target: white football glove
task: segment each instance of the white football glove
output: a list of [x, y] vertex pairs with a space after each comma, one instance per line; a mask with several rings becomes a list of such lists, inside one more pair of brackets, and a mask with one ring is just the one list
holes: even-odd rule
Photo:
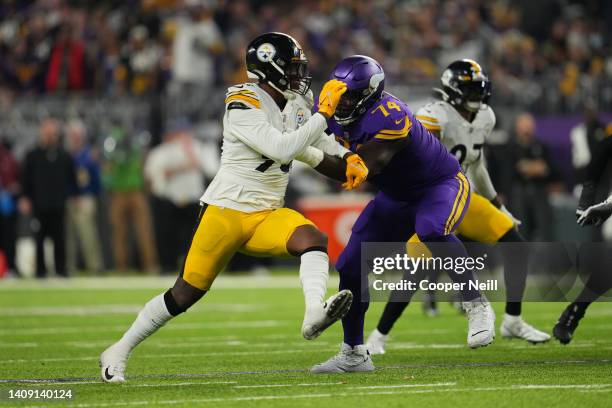
[[599, 226], [609, 218], [612, 214], [612, 196], [603, 202], [589, 207], [585, 210], [578, 214], [578, 210], [577, 213], [578, 217], [577, 223], [582, 226], [591, 225]]
[[500, 208], [500, 210], [508, 216], [509, 216], [515, 226], [517, 227], [521, 225], [522, 225], [522, 221], [514, 217], [512, 213], [507, 209], [505, 205], [502, 204]]

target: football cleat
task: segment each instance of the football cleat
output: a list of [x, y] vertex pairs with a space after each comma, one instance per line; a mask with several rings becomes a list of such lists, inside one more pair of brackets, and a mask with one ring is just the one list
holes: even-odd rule
[[388, 338], [388, 335], [381, 334], [376, 328], [370, 335], [367, 340], [366, 345], [371, 355], [380, 355], [385, 354], [385, 344]]
[[553, 336], [562, 344], [569, 344], [573, 338], [573, 334], [577, 327], [580, 320], [584, 317], [585, 309], [581, 307], [576, 303], [571, 303], [562, 313], [553, 329]]
[[505, 314], [500, 328], [500, 332], [503, 338], [509, 339], [518, 338], [525, 340], [533, 344], [544, 343], [550, 340], [550, 335], [534, 328], [528, 324], [519, 316], [514, 316]]
[[335, 356], [323, 363], [315, 365], [311, 368], [311, 372], [317, 374], [339, 373], [358, 372], [369, 372], [374, 370], [374, 366], [368, 350], [365, 345], [357, 345], [353, 347], [343, 343], [340, 352]]
[[125, 352], [115, 343], [104, 351], [100, 356], [100, 362], [101, 376], [103, 381], [111, 383], [121, 383], [125, 382], [125, 372], [127, 359], [129, 354]]
[[319, 306], [308, 308], [305, 315], [302, 327], [302, 336], [308, 340], [312, 340], [316, 338], [326, 329], [334, 323], [344, 317], [350, 308], [352, 302], [353, 296], [350, 290], [343, 290], [327, 299], [327, 301]]
[[475, 348], [487, 346], [495, 339], [495, 314], [490, 304], [486, 298], [483, 296], [471, 301], [463, 302], [463, 308], [466, 312], [468, 319], [468, 329], [467, 342], [470, 348]]

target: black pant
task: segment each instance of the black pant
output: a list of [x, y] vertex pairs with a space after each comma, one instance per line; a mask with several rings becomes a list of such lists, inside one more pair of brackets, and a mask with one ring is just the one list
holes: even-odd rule
[[196, 202], [182, 206], [178, 206], [168, 200], [156, 198], [153, 205], [154, 213], [157, 246], [162, 270], [167, 273], [178, 271], [180, 258], [186, 256], [194, 225], [200, 208], [200, 204]]
[[16, 270], [15, 259], [15, 252], [17, 236], [16, 231], [17, 213], [9, 215], [0, 215], [0, 250], [6, 255], [8, 269], [14, 271]]
[[54, 260], [56, 273], [60, 276], [67, 276], [66, 265], [65, 209], [42, 210], [35, 211], [35, 217], [40, 224], [35, 236], [36, 242], [36, 259], [37, 265], [36, 276], [39, 278], [45, 277], [47, 273], [44, 257], [44, 240], [48, 237], [53, 241], [54, 251]]

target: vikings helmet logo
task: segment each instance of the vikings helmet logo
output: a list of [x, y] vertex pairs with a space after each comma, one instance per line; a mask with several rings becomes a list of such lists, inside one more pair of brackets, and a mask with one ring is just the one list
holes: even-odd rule
[[270, 62], [276, 54], [276, 50], [275, 48], [272, 44], [268, 43], [262, 43], [257, 49], [257, 53], [256, 51], [257, 57], [258, 59], [263, 62]]

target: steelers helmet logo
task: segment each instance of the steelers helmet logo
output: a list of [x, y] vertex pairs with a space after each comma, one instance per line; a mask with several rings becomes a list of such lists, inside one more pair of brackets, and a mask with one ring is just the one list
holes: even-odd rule
[[263, 62], [271, 62], [276, 53], [276, 49], [275, 48], [272, 44], [268, 43], [262, 43], [257, 49], [256, 54], [258, 59]]

